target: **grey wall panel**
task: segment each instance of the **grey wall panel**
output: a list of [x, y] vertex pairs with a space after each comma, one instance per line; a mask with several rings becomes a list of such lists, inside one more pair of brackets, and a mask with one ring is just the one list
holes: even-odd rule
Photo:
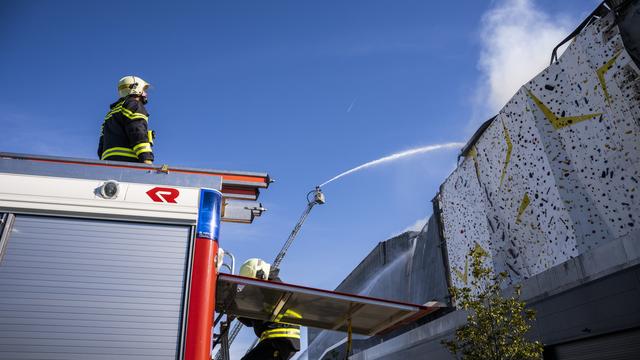
[[189, 227], [31, 216], [17, 216], [9, 241], [5, 258], [0, 267], [0, 359], [177, 359], [183, 303], [183, 296], [190, 232]]
[[[347, 277], [336, 289], [337, 291], [365, 295], [399, 301], [412, 302], [409, 298], [410, 289], [406, 284], [410, 282], [411, 268], [411, 263], [418, 239], [418, 232], [406, 232], [388, 240], [379, 243]], [[341, 332], [308, 328], [309, 346], [308, 354], [310, 359], [319, 359], [326, 349], [345, 339], [345, 334]], [[366, 339], [366, 336], [354, 335], [354, 340]]]
[[414, 253], [410, 261], [411, 263], [409, 268], [411, 272], [407, 281], [409, 290], [409, 295], [406, 301], [418, 304], [423, 304], [429, 301], [438, 301], [447, 304], [449, 301], [449, 292], [447, 282], [445, 264], [441, 247], [441, 240], [438, 229], [437, 220], [433, 215], [428, 220], [426, 227], [420, 232], [416, 241]]
[[[434, 300], [447, 303], [449, 299], [444, 261], [442, 257], [441, 242], [435, 217], [431, 216], [426, 226], [419, 233], [413, 232], [407, 232], [378, 244], [370, 253], [349, 275], [335, 290], [419, 304]], [[309, 339], [308, 358], [317, 360], [329, 348], [334, 346], [345, 338], [345, 333], [308, 328]], [[366, 337], [354, 335], [353, 342], [353, 353], [360, 351], [383, 341], [387, 336]], [[335, 354], [343, 354], [332, 358], [344, 358], [345, 344], [335, 347]]]

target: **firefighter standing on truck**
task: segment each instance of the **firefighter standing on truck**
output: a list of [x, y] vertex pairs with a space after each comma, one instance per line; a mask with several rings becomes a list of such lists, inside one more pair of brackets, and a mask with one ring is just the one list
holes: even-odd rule
[[[268, 359], [287, 360], [300, 350], [300, 326], [285, 323], [265, 321], [243, 318], [237, 319], [246, 326], [253, 327], [256, 335], [260, 340], [257, 346], [244, 356], [241, 360], [261, 360]], [[239, 275], [264, 280], [269, 280], [277, 282], [281, 282], [277, 276], [270, 277], [270, 264], [260, 259], [249, 259], [242, 265]], [[295, 317], [301, 317], [291, 310], [287, 310], [284, 316]]]
[[98, 157], [102, 160], [106, 160], [147, 163], [152, 165], [154, 158], [152, 148], [154, 133], [148, 130], [148, 119], [149, 115], [144, 106], [147, 102], [147, 90], [150, 84], [137, 76], [124, 76], [118, 83], [119, 100], [111, 105], [102, 125], [98, 149]]

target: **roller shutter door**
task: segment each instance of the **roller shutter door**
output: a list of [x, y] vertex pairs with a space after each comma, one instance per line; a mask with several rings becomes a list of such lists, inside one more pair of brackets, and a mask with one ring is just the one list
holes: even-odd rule
[[554, 346], [550, 349], [549, 356], [545, 356], [545, 359], [556, 360], [635, 360], [640, 359], [640, 329], [635, 329], [576, 341]]
[[176, 359], [179, 348], [186, 266], [191, 228], [184, 226], [148, 224], [18, 215], [9, 237], [5, 253], [0, 266], [0, 359], [80, 359], [84, 360], [121, 359]]

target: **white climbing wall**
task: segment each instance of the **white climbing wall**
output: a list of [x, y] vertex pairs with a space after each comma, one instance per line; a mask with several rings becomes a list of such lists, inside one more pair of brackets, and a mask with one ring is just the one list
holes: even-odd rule
[[521, 88], [500, 112], [442, 187], [439, 199], [452, 284], [459, 287], [469, 282], [467, 253], [478, 245], [491, 254], [490, 262], [496, 272], [506, 271], [509, 276], [508, 284], [530, 277], [577, 255], [639, 229], [640, 202], [638, 198], [640, 175], [640, 72], [625, 49], [612, 13], [594, 22], [582, 31], [558, 60]]

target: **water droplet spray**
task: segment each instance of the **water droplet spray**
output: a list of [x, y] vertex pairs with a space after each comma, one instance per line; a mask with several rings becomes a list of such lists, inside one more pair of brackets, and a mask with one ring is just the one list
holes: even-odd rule
[[461, 148], [466, 144], [458, 142], [450, 142], [452, 143], [439, 144], [426, 146], [412, 149], [386, 156], [376, 160], [371, 161], [353, 168], [338, 175], [319, 185], [320, 188], [340, 178], [358, 171], [402, 158], [408, 157], [424, 153], [426, 153], [438, 150], [445, 149]]

